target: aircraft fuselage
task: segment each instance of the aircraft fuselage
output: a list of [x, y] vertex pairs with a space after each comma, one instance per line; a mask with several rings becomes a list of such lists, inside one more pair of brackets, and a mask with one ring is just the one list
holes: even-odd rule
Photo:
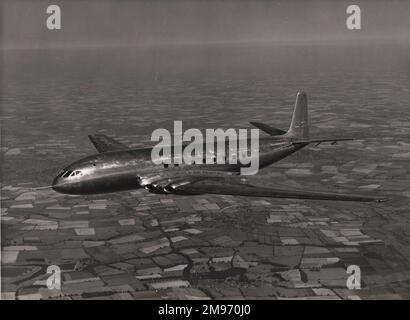
[[[54, 180], [52, 184], [53, 189], [59, 192], [68, 194], [79, 195], [106, 193], [130, 190], [145, 187], [155, 192], [155, 185], [150, 183], [151, 177], [164, 179], [189, 175], [190, 172], [199, 175], [205, 171], [208, 177], [210, 173], [223, 175], [238, 174], [242, 164], [229, 164], [227, 158], [224, 164], [202, 162], [190, 164], [184, 164], [155, 165], [151, 158], [151, 148], [106, 152], [86, 157], [75, 162], [66, 167]], [[280, 137], [264, 137], [259, 139], [259, 169], [265, 167], [286, 157], [307, 145], [306, 143], [292, 144], [292, 140]], [[229, 145], [225, 142], [225, 154], [228, 154]], [[164, 193], [159, 188], [158, 193]]]

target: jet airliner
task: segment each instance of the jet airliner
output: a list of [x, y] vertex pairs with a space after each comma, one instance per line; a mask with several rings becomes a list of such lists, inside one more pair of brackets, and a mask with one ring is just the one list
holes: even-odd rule
[[[151, 158], [151, 148], [131, 149], [116, 140], [100, 134], [88, 136], [99, 153], [84, 158], [74, 162], [62, 170], [55, 178], [52, 184], [54, 190], [61, 193], [76, 195], [83, 195], [116, 192], [142, 188], [152, 193], [186, 195], [212, 194], [242, 196], [281, 198], [351, 201], [368, 202], [372, 201], [379, 202], [385, 200], [378, 197], [364, 195], [296, 190], [289, 190], [249, 184], [244, 177], [239, 175], [241, 163], [235, 165], [228, 163], [208, 163], [204, 160], [198, 163], [186, 164], [154, 165]], [[259, 138], [259, 168], [266, 167], [288, 156], [310, 144], [317, 144], [325, 142], [334, 143], [351, 139], [309, 139], [307, 94], [301, 90], [296, 97], [296, 101], [290, 126], [287, 131], [275, 128], [263, 123], [253, 122], [250, 123], [270, 136]]]

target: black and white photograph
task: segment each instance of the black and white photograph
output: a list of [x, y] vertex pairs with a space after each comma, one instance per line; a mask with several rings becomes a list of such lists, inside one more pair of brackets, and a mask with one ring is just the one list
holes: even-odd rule
[[[251, 300], [410, 300], [410, 2], [402, 0], [254, 0], [174, 0], [82, 0], [2, 0], [0, 15], [1, 220], [1, 300], [158, 300], [154, 313], [160, 318], [228, 315], [245, 318], [253, 313]], [[199, 308], [177, 303], [182, 300], [201, 300]]]

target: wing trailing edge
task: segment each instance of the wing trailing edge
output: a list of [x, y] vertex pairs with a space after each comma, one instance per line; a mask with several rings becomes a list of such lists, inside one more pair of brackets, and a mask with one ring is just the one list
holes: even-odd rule
[[299, 199], [323, 200], [342, 201], [371, 202], [382, 202], [387, 200], [380, 197], [353, 194], [322, 192], [316, 192], [293, 190], [288, 190], [264, 187], [243, 183], [238, 183], [238, 181], [227, 178], [203, 177], [191, 177], [190, 179], [186, 180], [182, 183], [176, 182], [174, 183], [170, 182], [163, 186], [164, 193], [170, 193], [184, 195], [215, 194], [224, 195], [259, 197], [276, 198]]
[[353, 141], [356, 139], [352, 138], [329, 138], [327, 139], [308, 139], [292, 140], [292, 143], [295, 144], [314, 144], [318, 145], [325, 142], [330, 142], [331, 144], [335, 144], [340, 141]]
[[129, 148], [123, 144], [105, 135], [101, 134], [96, 134], [94, 135], [88, 135], [89, 138], [99, 153], [103, 153], [113, 151], [128, 150]]

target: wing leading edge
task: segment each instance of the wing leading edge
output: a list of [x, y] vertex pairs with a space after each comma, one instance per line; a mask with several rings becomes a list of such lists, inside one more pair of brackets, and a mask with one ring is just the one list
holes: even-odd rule
[[204, 178], [202, 179], [196, 179], [191, 182], [179, 185], [177, 184], [171, 184], [167, 191], [171, 193], [191, 195], [202, 194], [212, 194], [229, 195], [242, 196], [261, 197], [278, 198], [301, 199], [323, 200], [346, 201], [371, 202], [381, 202], [386, 200], [379, 197], [375, 197], [363, 195], [356, 195], [340, 193], [316, 192], [312, 192], [293, 190], [283, 190], [272, 188], [262, 187], [241, 183], [233, 183], [224, 179]]
[[105, 135], [101, 134], [96, 134], [94, 135], [90, 135], [88, 136], [90, 140], [93, 144], [99, 153], [101, 153], [113, 151], [128, 150], [129, 148], [123, 144]]

